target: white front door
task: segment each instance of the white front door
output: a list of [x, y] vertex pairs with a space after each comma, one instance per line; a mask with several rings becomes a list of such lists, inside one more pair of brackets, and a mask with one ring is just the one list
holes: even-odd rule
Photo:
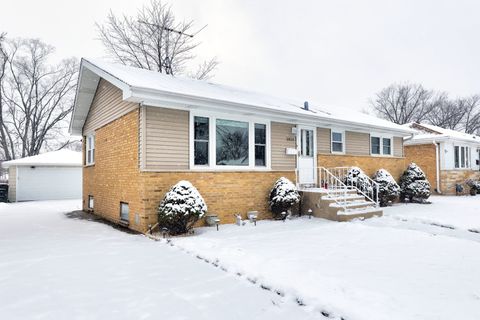
[[316, 158], [315, 153], [316, 146], [315, 137], [316, 135], [315, 128], [311, 127], [299, 127], [298, 131], [297, 140], [297, 146], [299, 147], [299, 151], [297, 165], [298, 175], [297, 179], [299, 184], [315, 184], [316, 169], [315, 171], [316, 165], [315, 164]]

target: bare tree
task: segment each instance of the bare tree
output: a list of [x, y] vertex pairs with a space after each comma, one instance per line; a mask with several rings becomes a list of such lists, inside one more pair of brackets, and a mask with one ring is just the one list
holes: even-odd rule
[[378, 116], [398, 124], [403, 124], [411, 122], [418, 122], [426, 119], [427, 115], [431, 112], [432, 108], [431, 100], [434, 92], [425, 89], [421, 84], [406, 84], [394, 84], [377, 93], [373, 101], [371, 101], [371, 105]]
[[431, 103], [432, 111], [426, 115], [426, 120], [433, 125], [448, 129], [456, 130], [461, 129], [462, 124], [465, 114], [465, 109], [463, 105], [457, 100], [454, 101], [450, 99], [446, 93], [441, 93], [432, 99]]
[[458, 99], [457, 104], [463, 108], [465, 113], [464, 120], [464, 124], [465, 132], [471, 134], [480, 134], [480, 95], [474, 95], [472, 96]]
[[[187, 64], [195, 59], [194, 50], [200, 43], [193, 41], [193, 21], [177, 21], [170, 7], [157, 0], [152, 0], [149, 5], [143, 6], [138, 12], [136, 16], [124, 16], [118, 17], [111, 12], [104, 24], [96, 23], [100, 39], [111, 56], [120, 63], [173, 75], [186, 72]], [[188, 74], [199, 79], [207, 79], [218, 64], [217, 58], [213, 58], [200, 64], [195, 72]]]
[[6, 160], [39, 154], [42, 149], [60, 149], [72, 143], [67, 137], [65, 129], [68, 123], [67, 116], [72, 112], [74, 88], [76, 83], [77, 63], [74, 59], [63, 60], [56, 66], [49, 64], [49, 59], [55, 49], [37, 39], [25, 39], [5, 40], [4, 35], [0, 47], [0, 114], [0, 138], [1, 156]]

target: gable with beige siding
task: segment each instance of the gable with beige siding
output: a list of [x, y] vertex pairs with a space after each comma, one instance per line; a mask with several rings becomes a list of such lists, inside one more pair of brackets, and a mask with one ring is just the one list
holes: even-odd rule
[[131, 102], [124, 101], [121, 89], [118, 88], [104, 79], [100, 79], [98, 86], [83, 128], [83, 135], [89, 135], [99, 128], [113, 121], [139, 107], [139, 104]]

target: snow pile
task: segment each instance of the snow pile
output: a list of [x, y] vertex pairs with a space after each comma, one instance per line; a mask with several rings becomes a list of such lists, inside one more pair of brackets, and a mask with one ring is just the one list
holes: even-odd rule
[[276, 218], [281, 218], [281, 213], [291, 209], [294, 205], [298, 204], [300, 200], [300, 196], [296, 187], [290, 180], [284, 177], [280, 177], [276, 182], [273, 188], [270, 193], [269, 202], [270, 208], [272, 212]]
[[470, 194], [472, 195], [479, 194], [480, 192], [480, 181], [478, 181], [471, 179], [467, 179], [465, 182], [466, 185], [470, 187]]
[[[446, 236], [434, 236], [429, 232], [407, 230], [388, 227], [374, 227], [367, 225], [372, 220], [382, 220], [383, 218], [368, 219], [363, 222], [340, 223], [317, 219], [294, 219], [282, 225], [271, 221], [262, 221], [255, 227], [241, 228], [231, 225], [224, 225], [219, 233], [205, 227], [196, 237], [176, 238], [172, 240], [175, 244], [212, 261], [216, 262], [233, 274], [239, 273], [257, 283], [299, 300], [318, 311], [323, 310], [329, 313], [333, 319], [372, 320], [403, 320], [407, 319], [430, 320], [449, 320], [453, 319], [474, 320], [480, 319], [480, 278], [478, 274], [480, 259], [480, 243]], [[402, 209], [421, 206], [415, 205], [401, 205]]]
[[402, 201], [408, 200], [410, 202], [418, 202], [423, 203], [430, 197], [431, 193], [430, 189], [431, 189], [430, 183], [428, 181], [424, 172], [414, 163], [410, 163], [406, 170], [403, 174], [400, 180], [400, 184], [401, 192], [400, 197]]
[[392, 175], [388, 171], [384, 169], [380, 169], [374, 174], [373, 179], [378, 185], [378, 199], [381, 206], [385, 206], [395, 201], [400, 194], [400, 186], [396, 182]]
[[351, 167], [344, 178], [344, 183], [348, 186], [354, 186], [364, 192], [371, 192], [373, 189], [368, 177], [363, 171], [363, 170], [358, 167]]
[[127, 234], [100, 222], [89, 221], [78, 214], [65, 214], [74, 210], [81, 210], [82, 200], [14, 203], [10, 204], [0, 203], [0, 319], [5, 320], [48, 319], [91, 320], [113, 319], [118, 320], [196, 319], [200, 320], [249, 319], [281, 320], [298, 319], [320, 319], [290, 300], [255, 286], [241, 278], [233, 276], [163, 242], [155, 242], [141, 235]]
[[176, 234], [187, 233], [200, 218], [202, 218], [207, 211], [207, 206], [203, 198], [195, 187], [188, 181], [182, 180], [172, 187], [169, 192], [167, 192], [158, 209], [159, 219], [159, 226], [162, 228], [167, 228], [171, 234]]

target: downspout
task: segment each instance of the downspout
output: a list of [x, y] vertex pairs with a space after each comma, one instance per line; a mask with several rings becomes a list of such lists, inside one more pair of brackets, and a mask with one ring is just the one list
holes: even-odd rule
[[442, 194], [440, 187], [440, 150], [439, 145], [434, 139], [433, 144], [435, 145], [436, 151], [436, 183], [437, 187], [436, 189], [438, 194]]

